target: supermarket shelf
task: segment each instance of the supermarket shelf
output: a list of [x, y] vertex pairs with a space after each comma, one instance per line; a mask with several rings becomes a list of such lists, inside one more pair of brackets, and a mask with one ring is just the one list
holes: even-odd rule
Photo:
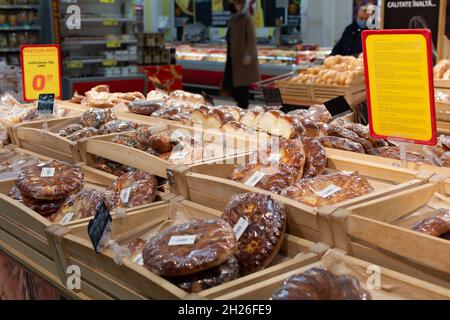
[[3, 10], [5, 10], [12, 9], [10, 10], [23, 9], [37, 10], [39, 9], [39, 5], [0, 5], [0, 9]]
[[[84, 23], [97, 23], [110, 22], [125, 23], [130, 22], [134, 22], [134, 20], [133, 18], [125, 17], [116, 17], [118, 18], [110, 17], [103, 17], [89, 18], [81, 17], [81, 22]], [[63, 19], [61, 21], [62, 24], [65, 24], [67, 20]]]
[[0, 48], [0, 53], [16, 53], [20, 52], [20, 48]]
[[63, 77], [63, 80], [69, 80], [73, 82], [95, 82], [99, 81], [118, 80], [127, 80], [139, 78], [144, 78], [146, 79], [147, 77], [141, 73], [136, 73], [138, 74], [133, 74], [120, 76], [120, 75], [115, 76], [111, 76], [91, 77], [83, 77], [75, 78], [67, 77]]
[[77, 59], [70, 60], [66, 60], [65, 63], [74, 62], [81, 62], [84, 64], [94, 64], [101, 63], [106, 60], [113, 60], [119, 62], [134, 62], [138, 59], [136, 57], [134, 58], [119, 58], [111, 59], [103, 58], [85, 59], [81, 59], [77, 60]]
[[138, 40], [129, 40], [111, 39], [105, 39], [101, 40], [89, 40], [71, 41], [67, 41], [63, 42], [62, 46], [73, 46], [92, 45], [101, 45], [105, 44], [110, 41], [115, 40], [119, 40], [121, 44], [136, 44]]
[[37, 31], [41, 29], [41, 26], [18, 26], [14, 27], [0, 27], [0, 31]]

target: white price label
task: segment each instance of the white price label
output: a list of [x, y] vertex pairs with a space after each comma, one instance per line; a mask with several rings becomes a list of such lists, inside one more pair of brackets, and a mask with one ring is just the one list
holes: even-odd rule
[[318, 192], [316, 192], [319, 196], [323, 198], [327, 198], [336, 193], [342, 190], [343, 189], [333, 184], [331, 185], [330, 185], [324, 189]]
[[245, 185], [252, 187], [253, 187], [258, 184], [265, 175], [265, 173], [258, 171], [257, 170], [245, 183]]
[[128, 204], [130, 195], [131, 193], [131, 187], [128, 187], [128, 188], [121, 190], [120, 195], [120, 199], [122, 204]]
[[71, 222], [74, 216], [74, 213], [72, 212], [70, 212], [66, 214], [60, 222], [61, 225], [65, 225]]
[[240, 239], [245, 231], [248, 227], [249, 226], [249, 222], [245, 219], [241, 217], [234, 227], [233, 230], [235, 233], [237, 241], [238, 240]]
[[197, 235], [186, 235], [184, 236], [172, 236], [169, 241], [168, 245], [170, 246], [189, 245], [193, 245], [195, 242]]
[[143, 256], [141, 252], [140, 254], [136, 256], [133, 260], [133, 262], [134, 262], [139, 265], [142, 266], [144, 265]]
[[41, 173], [41, 177], [45, 178], [46, 177], [54, 177], [55, 173], [55, 168], [53, 168], [43, 167]]

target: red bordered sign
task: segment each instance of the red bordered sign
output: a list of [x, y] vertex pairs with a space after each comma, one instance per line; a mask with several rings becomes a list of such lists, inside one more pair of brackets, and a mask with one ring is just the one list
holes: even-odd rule
[[22, 81], [24, 101], [33, 101], [38, 99], [40, 94], [55, 94], [56, 99], [60, 99], [62, 94], [62, 87], [61, 54], [59, 45], [21, 45], [21, 52]]
[[371, 136], [376, 138], [387, 139], [430, 145], [435, 145], [437, 140], [433, 72], [432, 47], [431, 33], [427, 28], [418, 30], [372, 30], [364, 31], [362, 35], [369, 117]]

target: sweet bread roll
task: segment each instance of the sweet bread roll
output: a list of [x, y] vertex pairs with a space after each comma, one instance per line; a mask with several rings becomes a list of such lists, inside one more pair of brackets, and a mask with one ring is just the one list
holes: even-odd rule
[[216, 108], [218, 108], [231, 115], [233, 119], [233, 121], [240, 121], [241, 115], [243, 113], [243, 109], [240, 108], [235, 106], [220, 106]]
[[257, 111], [249, 111], [243, 115], [242, 116], [240, 120], [241, 123], [247, 127], [253, 129], [257, 129], [258, 127], [258, 125], [259, 117], [263, 115], [264, 113], [265, 112]]
[[165, 132], [163, 133], [158, 133], [151, 136], [149, 140], [148, 147], [149, 147], [156, 151], [156, 152], [161, 154], [171, 152], [173, 149], [176, 144], [177, 146], [177, 142], [173, 140], [170, 134], [170, 132]]
[[[143, 254], [144, 266], [156, 274], [169, 277], [178, 277], [196, 274], [200, 272], [214, 268], [230, 260], [236, 251], [236, 236], [231, 226], [225, 221], [221, 219], [196, 219], [186, 223], [173, 226], [161, 231], [156, 235], [148, 240], [143, 250]], [[193, 236], [193, 244], [179, 245], [171, 245], [179, 236]]]
[[333, 118], [331, 114], [325, 106], [326, 105], [314, 105], [316, 106], [311, 106], [308, 110], [308, 118], [309, 118], [317, 122], [330, 123], [333, 119]]
[[94, 168], [107, 173], [117, 176], [121, 176], [127, 173], [134, 171], [134, 169], [128, 166], [103, 158], [96, 158], [95, 165], [94, 163]]
[[299, 109], [291, 111], [286, 115], [292, 116], [295, 116], [300, 118], [303, 119], [308, 118], [308, 111], [305, 109]]
[[98, 129], [99, 128], [109, 122], [116, 119], [113, 110], [109, 109], [89, 109], [82, 114], [80, 118], [80, 123], [85, 127], [93, 127]]
[[228, 113], [221, 109], [217, 108], [212, 108], [209, 112], [205, 122], [204, 125], [206, 129], [219, 129], [226, 123], [234, 120], [233, 116], [229, 113]]
[[148, 145], [144, 145], [139, 142], [134, 136], [122, 135], [118, 135], [112, 139], [112, 143], [114, 143], [122, 145], [139, 150], [144, 151], [148, 149], [149, 147]]
[[216, 267], [192, 275], [180, 277], [170, 278], [168, 280], [185, 291], [189, 293], [199, 293], [203, 291], [231, 281], [239, 278], [239, 265], [238, 260], [233, 255], [229, 260], [222, 264]]
[[286, 224], [286, 214], [284, 208], [279, 204], [270, 196], [261, 194], [249, 193], [237, 195], [232, 197], [224, 210], [222, 218], [234, 227], [239, 223], [245, 222], [247, 226], [238, 240], [236, 256], [239, 262], [240, 270], [241, 275], [247, 275], [260, 270], [268, 266], [278, 253], [283, 241]]
[[112, 210], [116, 208], [131, 208], [154, 202], [157, 192], [157, 181], [156, 176], [137, 170], [121, 176], [115, 180], [111, 186], [105, 191], [105, 202], [109, 210]]
[[331, 136], [326, 136], [319, 138], [320, 141], [324, 147], [338, 149], [347, 151], [360, 153], [364, 154], [365, 150], [362, 145], [358, 143], [348, 139], [339, 137]]
[[194, 94], [180, 90], [173, 91], [170, 95], [171, 98], [176, 99], [183, 101], [189, 102], [195, 104], [203, 105], [207, 104], [203, 96], [198, 94]]
[[131, 121], [125, 120], [112, 120], [104, 125], [101, 129], [102, 133], [109, 134], [114, 133], [118, 133], [128, 131], [132, 131], [138, 128], [139, 124], [136, 123]]
[[355, 142], [360, 144], [362, 146], [366, 152], [371, 149], [373, 149], [373, 148], [372, 144], [368, 141], [364, 139], [359, 137], [359, 135], [352, 131], [344, 128], [340, 126], [332, 125], [334, 126], [330, 126], [330, 127], [326, 133], [326, 135], [331, 136], [339, 137], [343, 138], [348, 139]]
[[303, 145], [305, 153], [305, 163], [303, 177], [305, 179], [313, 178], [321, 174], [325, 170], [327, 163], [327, 156], [326, 151], [318, 139], [306, 137], [302, 137], [301, 141]]
[[309, 179], [302, 179], [295, 184], [283, 190], [282, 195], [286, 197], [300, 202], [316, 208], [334, 204], [368, 194], [373, 191], [373, 189], [367, 179], [356, 172], [339, 172], [334, 174], [319, 176]]
[[109, 86], [107, 85], [99, 85], [94, 87], [90, 90], [93, 91], [100, 93], [103, 92], [109, 93]]
[[97, 190], [85, 190], [73, 195], [66, 199], [56, 214], [53, 218], [53, 223], [60, 223], [69, 213], [73, 214], [70, 221], [74, 221], [94, 216], [98, 207], [105, 199], [105, 193], [101, 191]]
[[81, 104], [81, 102], [86, 98], [82, 95], [79, 95], [77, 91], [75, 91], [73, 96], [70, 101], [71, 102], [77, 104]]
[[275, 131], [275, 129], [277, 126], [277, 121], [284, 116], [284, 112], [278, 111], [273, 110], [271, 111], [265, 112], [260, 118], [258, 122], [257, 128], [263, 131], [271, 133]]
[[84, 138], [88, 138], [90, 137], [97, 136], [100, 132], [99, 130], [93, 127], [85, 127], [80, 130], [73, 133], [65, 137], [67, 139], [71, 141], [76, 141], [80, 140]]
[[316, 121], [306, 118], [302, 120], [301, 119], [301, 124], [302, 124], [304, 128], [304, 133], [301, 135], [304, 136], [314, 138], [320, 137], [321, 135], [320, 129], [316, 122]]
[[83, 126], [80, 124], [76, 123], [68, 126], [59, 130], [58, 135], [60, 135], [62, 137], [66, 137], [70, 135], [83, 129]]
[[25, 196], [30, 198], [44, 200], [57, 200], [64, 199], [70, 195], [78, 192], [82, 189], [84, 181], [84, 175], [79, 167], [73, 166], [61, 161], [55, 160], [51, 160], [37, 165], [33, 165], [23, 169], [20, 173], [16, 181], [16, 184], [21, 193]]
[[8, 194], [9, 197], [13, 199], [22, 203], [34, 211], [44, 216], [50, 215], [56, 212], [60, 208], [64, 201], [65, 200], [39, 200], [24, 196], [17, 187], [18, 186], [14, 185]]
[[208, 107], [202, 106], [201, 107], [194, 110], [191, 115], [190, 120], [191, 123], [195, 123], [202, 124], [202, 125], [206, 123], [209, 111]]
[[271, 300], [371, 300], [371, 296], [369, 292], [362, 288], [361, 284], [355, 277], [348, 275], [336, 276], [327, 270], [320, 268], [314, 268], [302, 274], [294, 275], [288, 278], [278, 290], [272, 294]]
[[[381, 149], [379, 156], [386, 158], [389, 158], [397, 160], [401, 160], [400, 149], [399, 147], [386, 147]], [[426, 162], [426, 160], [425, 156], [416, 152], [410, 151], [406, 151], [405, 154], [406, 161], [415, 162]]]
[[159, 90], [151, 90], [147, 95], [146, 99], [149, 100], [159, 100], [166, 101], [170, 99], [170, 97], [166, 92]]
[[130, 250], [131, 255], [130, 256], [130, 260], [134, 261], [137, 256], [141, 254], [145, 245], [146, 241], [140, 238], [139, 238], [128, 244], [127, 248]]
[[412, 230], [432, 236], [439, 237], [449, 232], [450, 232], [450, 215], [446, 216], [434, 216], [423, 220], [417, 223], [411, 227]]
[[300, 119], [296, 117], [292, 116], [283, 116], [276, 121], [275, 126], [269, 130], [265, 130], [275, 136], [280, 136], [287, 139], [294, 139], [301, 136], [305, 134], [305, 129]]
[[235, 121], [230, 121], [223, 125], [221, 129], [223, 133], [228, 134], [238, 134], [243, 136], [247, 134], [247, 127], [243, 124], [239, 122]]
[[202, 147], [198, 147], [187, 144], [177, 144], [169, 155], [168, 153], [162, 155], [164, 160], [164, 155], [168, 155], [167, 160], [173, 164], [193, 164], [191, 163], [205, 160], [204, 155], [204, 150]]
[[243, 183], [250, 183], [250, 186], [258, 188], [277, 194], [281, 193], [282, 190], [295, 182], [295, 176], [291, 169], [281, 163], [277, 165], [248, 164], [235, 168], [229, 178], [231, 180]]
[[135, 100], [127, 106], [129, 111], [133, 113], [138, 114], [150, 116], [155, 112], [165, 107], [165, 102], [161, 100]]

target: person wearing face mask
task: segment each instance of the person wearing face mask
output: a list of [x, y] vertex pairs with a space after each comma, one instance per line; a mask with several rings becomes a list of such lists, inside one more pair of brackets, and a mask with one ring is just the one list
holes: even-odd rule
[[357, 56], [362, 52], [362, 43], [361, 34], [363, 31], [368, 29], [367, 25], [367, 21], [371, 15], [369, 9], [368, 11], [368, 6], [360, 6], [357, 15], [352, 24], [347, 27], [338, 43], [335, 46], [332, 51], [331, 55]]
[[246, 0], [231, 0], [229, 4], [229, 9], [232, 15], [228, 24], [228, 28], [226, 37], [227, 41], [227, 59], [222, 87], [222, 93], [225, 95], [231, 95], [240, 108], [247, 109], [249, 105], [249, 85], [260, 80], [259, 67], [255, 29], [252, 17], [248, 13], [246, 9]]

